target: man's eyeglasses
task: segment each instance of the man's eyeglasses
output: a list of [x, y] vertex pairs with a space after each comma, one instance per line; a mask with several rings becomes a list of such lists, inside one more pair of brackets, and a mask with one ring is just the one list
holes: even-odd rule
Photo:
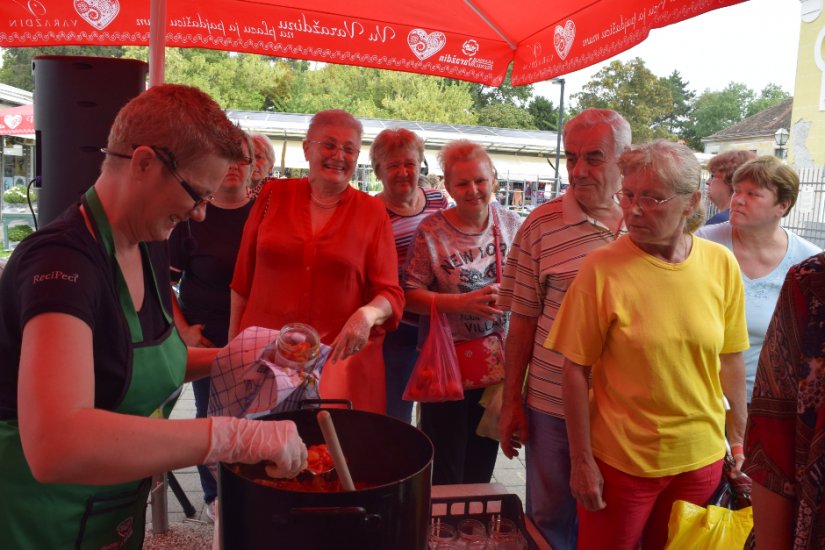
[[685, 193], [677, 193], [669, 197], [662, 199], [657, 199], [653, 197], [641, 195], [637, 196], [623, 191], [619, 191], [613, 196], [615, 196], [621, 208], [626, 209], [631, 208], [634, 202], [639, 206], [641, 210], [651, 210], [656, 208]]
[[337, 153], [338, 150], [341, 150], [345, 156], [354, 157], [360, 153], [360, 149], [350, 145], [346, 145], [340, 146], [336, 143], [331, 141], [323, 141], [307, 140], [311, 143], [319, 145], [325, 153], [331, 156]]
[[[214, 200], [215, 196], [211, 193], [205, 196], [201, 196], [194, 190], [188, 182], [181, 177], [177, 171], [177, 164], [173, 153], [168, 148], [154, 145], [148, 145], [152, 150], [158, 159], [172, 175], [194, 202], [193, 210], [198, 208]], [[108, 150], [106, 147], [99, 149], [105, 154], [120, 158], [128, 159], [132, 159], [132, 155], [129, 155]], [[251, 163], [251, 159], [244, 157], [244, 161], [238, 164], [247, 164]], [[141, 145], [132, 145], [132, 149], [136, 149]]]

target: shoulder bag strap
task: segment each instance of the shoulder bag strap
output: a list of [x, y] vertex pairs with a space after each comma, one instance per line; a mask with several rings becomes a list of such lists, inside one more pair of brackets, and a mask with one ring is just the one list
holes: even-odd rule
[[496, 263], [496, 283], [501, 283], [502, 275], [502, 261], [500, 247], [500, 232], [498, 220], [498, 217], [495, 206], [490, 206], [493, 224], [493, 228], [492, 228], [494, 239]]
[[266, 180], [262, 187], [261, 191], [263, 191], [264, 187], [267, 187], [268, 192], [265, 200], [264, 209], [260, 219], [263, 219], [266, 215], [269, 208], [270, 199], [273, 192], [271, 185], [268, 185], [273, 178], [266, 178]]

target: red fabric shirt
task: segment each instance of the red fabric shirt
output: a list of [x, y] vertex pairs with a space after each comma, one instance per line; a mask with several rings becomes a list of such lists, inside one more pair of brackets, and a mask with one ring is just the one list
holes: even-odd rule
[[825, 549], [825, 503], [823, 499], [823, 467], [825, 460], [825, 352], [825, 254], [820, 253], [791, 268], [787, 275], [765, 338], [758, 365], [745, 442], [746, 460], [742, 468], [753, 480], [772, 492], [793, 501], [795, 520], [793, 546], [794, 550]]
[[398, 280], [397, 258], [391, 225], [382, 202], [351, 187], [343, 193], [341, 202], [326, 225], [313, 235], [310, 217], [310, 187], [307, 179], [272, 179], [265, 184], [245, 226], [231, 287], [248, 302], [240, 320], [239, 331], [252, 325], [275, 329], [291, 322], [303, 322], [316, 327], [324, 343], [330, 345], [353, 312], [380, 294], [392, 305], [393, 315], [381, 326], [373, 328], [368, 344], [357, 354], [345, 361], [324, 366], [320, 391], [324, 398], [347, 398], [357, 408], [383, 413], [385, 396], [383, 362], [381, 352], [384, 330], [395, 330], [403, 310], [404, 298]]

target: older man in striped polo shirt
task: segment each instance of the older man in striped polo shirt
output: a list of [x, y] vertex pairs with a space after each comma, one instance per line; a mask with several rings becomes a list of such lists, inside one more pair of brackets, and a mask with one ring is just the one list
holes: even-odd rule
[[563, 357], [543, 346], [568, 286], [574, 278], [584, 257], [592, 250], [615, 240], [624, 230], [622, 212], [614, 198], [622, 178], [617, 165], [618, 156], [631, 145], [631, 130], [627, 121], [614, 110], [587, 109], [566, 123], [563, 134], [569, 189], [565, 194], [535, 209], [524, 222], [512, 245], [506, 264], [498, 301], [499, 308], [511, 311], [510, 329], [506, 342], [506, 373], [503, 404], [499, 427], [502, 451], [510, 458], [518, 454], [518, 449], [525, 444], [527, 477], [526, 511], [554, 550], [575, 550], [577, 538], [576, 504], [569, 490], [570, 458], [561, 391]]

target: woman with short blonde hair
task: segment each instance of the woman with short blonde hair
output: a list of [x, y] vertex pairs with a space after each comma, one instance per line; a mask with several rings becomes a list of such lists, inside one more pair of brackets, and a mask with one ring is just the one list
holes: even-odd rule
[[[746, 422], [742, 352], [748, 346], [744, 318], [744, 296], [736, 262], [721, 246], [693, 237], [692, 231], [701, 221], [700, 168], [693, 152], [684, 145], [660, 140], [633, 147], [618, 158], [623, 180], [617, 196], [629, 234], [589, 253], [565, 296], [545, 345], [565, 356], [562, 392], [571, 456], [571, 492], [578, 502], [579, 549], [613, 549], [664, 548], [672, 503], [678, 499], [704, 506], [720, 482], [726, 435], [741, 444]], [[732, 405], [726, 416], [723, 393]], [[592, 395], [588, 381], [592, 374]]]
[[[491, 203], [495, 177], [490, 157], [481, 145], [464, 139], [446, 144], [439, 155], [445, 178], [445, 186], [456, 205], [438, 212], [421, 221], [408, 254], [403, 284], [409, 312], [426, 315], [431, 312], [431, 304], [446, 315], [455, 341], [459, 342], [494, 334], [505, 336], [510, 316], [496, 307], [499, 286], [496, 280], [498, 266], [497, 253], [502, 264], [506, 261], [507, 254], [523, 219], [515, 213]], [[498, 451], [498, 441], [476, 435], [476, 430], [484, 409], [479, 403], [484, 389], [464, 390], [464, 400], [421, 404], [421, 428], [434, 443], [433, 484], [489, 483]], [[500, 247], [496, 249], [496, 225], [500, 236]]]

